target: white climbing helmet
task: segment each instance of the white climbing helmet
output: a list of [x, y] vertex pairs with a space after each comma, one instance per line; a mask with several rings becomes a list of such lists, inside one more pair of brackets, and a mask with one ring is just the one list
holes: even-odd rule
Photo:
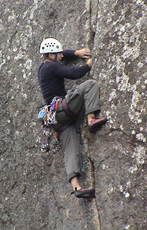
[[41, 44], [40, 49], [40, 53], [44, 54], [47, 53], [56, 53], [61, 52], [63, 51], [61, 43], [57, 40], [53, 38], [48, 38], [44, 40]]

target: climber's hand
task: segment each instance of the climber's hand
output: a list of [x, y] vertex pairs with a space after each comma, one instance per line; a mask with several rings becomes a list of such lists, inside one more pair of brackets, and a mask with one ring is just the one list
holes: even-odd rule
[[89, 48], [83, 48], [79, 50], [77, 50], [75, 51], [75, 55], [81, 58], [85, 58], [84, 59], [91, 57], [91, 53]]
[[87, 64], [91, 69], [92, 65], [92, 58], [90, 58], [89, 60], [88, 58]]

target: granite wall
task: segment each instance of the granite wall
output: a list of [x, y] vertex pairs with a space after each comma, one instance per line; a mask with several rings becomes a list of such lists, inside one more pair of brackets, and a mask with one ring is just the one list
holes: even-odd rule
[[[0, 113], [1, 117], [0, 136], [0, 230], [71, 230], [75, 229], [100, 230], [147, 230], [147, 157], [146, 152], [147, 144], [146, 140], [147, 134], [147, 114], [146, 109], [147, 103], [147, 0], [105, 0], [101, 1], [91, 0], [72, 1], [58, 0], [32, 0], [23, 2], [19, 0], [1, 0], [0, 38], [1, 44], [0, 53], [1, 65], [0, 88], [1, 104]], [[40, 126], [37, 120], [38, 105], [44, 104], [37, 81], [37, 70], [42, 60], [39, 50], [40, 44], [45, 37], [54, 37], [60, 40], [64, 48], [78, 49], [82, 47], [88, 47], [92, 50], [93, 66], [90, 73], [76, 84], [90, 78], [96, 80], [101, 85], [101, 114], [108, 117], [108, 123], [94, 135], [88, 133], [84, 121], [80, 117], [78, 124], [79, 145], [85, 164], [86, 175], [82, 180], [83, 185], [95, 186], [97, 198], [91, 201], [85, 200], [79, 200], [70, 195], [71, 187], [68, 183], [64, 165], [64, 155], [62, 150], [56, 152], [53, 137], [51, 143], [51, 154], [43, 154], [40, 150], [41, 135]], [[67, 89], [73, 83], [67, 81]], [[84, 60], [79, 63], [75, 62], [74, 65], [83, 64]]]

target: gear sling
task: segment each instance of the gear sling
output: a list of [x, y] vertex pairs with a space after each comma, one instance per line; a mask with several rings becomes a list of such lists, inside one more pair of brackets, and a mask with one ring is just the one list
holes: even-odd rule
[[[59, 101], [63, 102], [62, 103], [62, 107], [67, 116], [73, 120], [74, 118], [75, 120], [75, 115], [71, 112], [66, 102], [65, 98], [58, 97], [54, 97], [50, 105], [46, 105], [41, 108], [38, 115], [38, 119], [41, 120], [41, 129], [43, 133], [43, 142], [41, 146], [41, 151], [44, 152], [48, 152], [49, 150], [49, 137], [50, 133], [48, 130], [50, 126], [51, 128], [52, 126], [53, 130], [55, 125], [55, 128], [58, 122], [56, 119], [56, 113], [58, 109]], [[59, 127], [59, 128], [55, 130], [55, 138], [58, 138], [61, 132], [63, 131], [71, 125], [69, 124], [63, 124], [63, 125]]]

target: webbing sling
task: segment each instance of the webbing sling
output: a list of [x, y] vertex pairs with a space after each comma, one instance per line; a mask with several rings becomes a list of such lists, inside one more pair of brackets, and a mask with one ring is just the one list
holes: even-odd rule
[[65, 97], [62, 101], [62, 105], [64, 110], [68, 116], [68, 117], [75, 118], [75, 114], [70, 111], [69, 107], [66, 102]]
[[[68, 117], [72, 118], [73, 119], [74, 118], [75, 120], [75, 115], [71, 112], [65, 100], [65, 97], [62, 101], [62, 105], [64, 110]], [[58, 137], [60, 133], [72, 125], [70, 124], [68, 125], [64, 125], [61, 127], [56, 131], [55, 136]]]
[[61, 132], [62, 132], [66, 129], [72, 125], [64, 125], [58, 129], [55, 133], [55, 137], [58, 138]]

